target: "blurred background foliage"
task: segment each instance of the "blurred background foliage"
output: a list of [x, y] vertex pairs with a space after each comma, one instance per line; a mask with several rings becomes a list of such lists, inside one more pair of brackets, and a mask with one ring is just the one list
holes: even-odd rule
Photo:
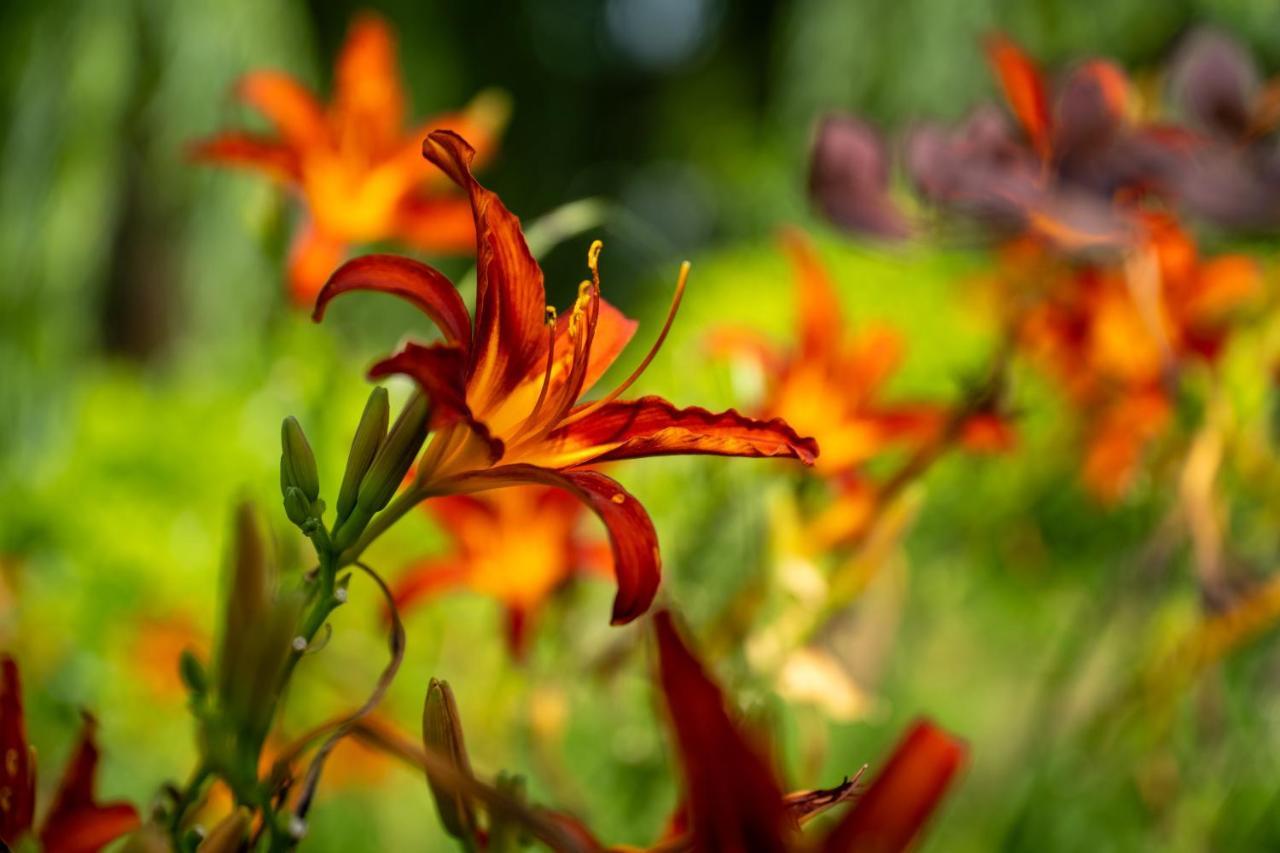
[[[249, 119], [228, 95], [234, 79], [254, 67], [284, 68], [323, 92], [349, 20], [366, 4], [279, 2], [12, 2], [0, 14], [0, 643], [23, 661], [33, 742], [56, 767], [86, 706], [103, 718], [104, 791], [143, 801], [189, 768], [193, 745], [174, 662], [185, 644], [208, 651], [232, 500], [246, 494], [268, 507], [285, 557], [301, 553], [275, 508], [279, 421], [295, 413], [315, 443], [324, 480], [335, 482], [365, 391], [363, 368], [397, 339], [426, 325], [398, 304], [356, 299], [321, 329], [287, 306], [280, 277], [294, 206], [262, 181], [191, 165], [183, 152], [191, 139]], [[971, 286], [983, 257], [958, 249], [884, 251], [831, 236], [810, 217], [804, 195], [805, 155], [816, 116], [844, 107], [896, 124], [920, 116], [954, 117], [994, 92], [977, 46], [983, 32], [1002, 27], [1051, 64], [1104, 53], [1139, 71], [1157, 67], [1192, 22], [1215, 22], [1249, 44], [1268, 70], [1280, 64], [1280, 6], [1266, 0], [951, 3], [940, 0], [552, 0], [474, 4], [405, 2], [371, 4], [394, 24], [415, 117], [458, 106], [489, 85], [511, 93], [515, 112], [496, 159], [481, 178], [527, 221], [580, 197], [604, 200], [604, 293], [655, 331], [682, 257], [695, 261], [685, 309], [641, 389], [708, 406], [742, 404], [742, 384], [705, 355], [706, 330], [733, 320], [786, 336], [792, 311], [790, 273], [774, 245], [777, 225], [796, 222], [815, 232], [856, 324], [883, 320], [901, 329], [911, 349], [891, 393], [948, 397], [982, 363], [994, 333]], [[933, 829], [929, 850], [1262, 849], [1280, 844], [1280, 727], [1276, 646], [1270, 639], [1230, 657], [1186, 692], [1135, 691], [1144, 670], [1202, 618], [1201, 598], [1180, 539], [1161, 534], [1171, 496], [1144, 484], [1120, 507], [1102, 510], [1075, 485], [1075, 437], [1041, 383], [1020, 373], [1014, 382], [1024, 436], [1012, 457], [948, 459], [916, 492], [919, 513], [904, 548], [826, 634], [865, 701], [844, 719], [779, 697], [774, 674], [752, 665], [750, 644], [728, 644], [716, 667], [750, 716], [767, 723], [795, 787], [833, 784], [883, 753], [907, 719], [927, 712], [971, 741], [973, 767]], [[640, 631], [606, 627], [608, 586], [589, 582], [568, 591], [542, 623], [529, 661], [513, 664], [501, 642], [496, 604], [464, 593], [441, 599], [411, 616], [408, 659], [384, 714], [412, 732], [429, 675], [453, 681], [478, 769], [526, 772], [535, 797], [585, 815], [605, 839], [651, 841], [674, 804], [673, 778]], [[778, 594], [769, 530], [788, 473], [768, 463], [679, 458], [620, 468], [619, 476], [648, 506], [663, 537], [667, 595], [706, 639], [737, 601]], [[1240, 451], [1230, 462], [1233, 549], [1255, 573], [1275, 563], [1280, 492], [1270, 445], [1270, 382], [1261, 365], [1280, 340], [1274, 320], [1241, 334], [1226, 362]], [[418, 774], [350, 749], [325, 786], [306, 847], [446, 848]], [[373, 590], [359, 580], [327, 651], [304, 665], [287, 713], [293, 732], [343, 707], [373, 684], [384, 653]], [[442, 542], [425, 519], [413, 519], [369, 555], [388, 572]], [[563, 306], [585, 270], [586, 236], [565, 240], [545, 256], [550, 294]]]

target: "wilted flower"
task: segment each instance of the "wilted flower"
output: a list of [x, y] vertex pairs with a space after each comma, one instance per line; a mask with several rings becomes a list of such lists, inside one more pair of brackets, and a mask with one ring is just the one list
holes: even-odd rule
[[[546, 306], [542, 272], [527, 247], [518, 221], [494, 194], [475, 181], [470, 168], [475, 152], [458, 134], [437, 130], [425, 141], [424, 154], [467, 192], [474, 210], [477, 248], [477, 291], [474, 323], [452, 283], [436, 270], [406, 258], [375, 255], [353, 260], [335, 272], [318, 297], [315, 315], [319, 320], [331, 299], [352, 290], [376, 290], [400, 296], [423, 310], [440, 328], [446, 340], [433, 345], [409, 344], [371, 369], [372, 378], [402, 373], [416, 381], [430, 402], [434, 439], [418, 462], [409, 494], [414, 500], [531, 483], [565, 489], [589, 505], [602, 518], [610, 535], [619, 589], [612, 614], [615, 622], [627, 622], [646, 610], [656, 591], [660, 565], [655, 532], [646, 511], [618, 483], [588, 466], [611, 460], [670, 454], [789, 457], [812, 462], [818, 447], [780, 421], [759, 422], [730, 411], [715, 414], [699, 408], [679, 409], [661, 397], [618, 400], [653, 358], [657, 344], [626, 381], [599, 400], [583, 403], [578, 400], [601, 377], [629, 340], [636, 326], [601, 298], [597, 265], [600, 243], [594, 244], [588, 257], [593, 279], [583, 283], [571, 311], [559, 318]], [[657, 338], [660, 345], [672, 317]]]
[[[128, 803], [99, 804], [94, 793], [96, 772], [99, 755], [94, 739], [96, 724], [92, 717], [85, 715], [79, 739], [60, 781], [53, 802], [37, 833], [41, 846], [48, 851], [78, 851], [93, 853], [136, 828], [140, 821], [137, 810]], [[0, 661], [0, 754], [4, 757], [0, 771], [0, 844], [13, 847], [33, 828], [35, 821], [36, 772], [35, 753], [27, 741], [19, 675], [16, 661], [5, 655]]]
[[612, 557], [605, 542], [584, 536], [581, 524], [585, 510], [581, 502], [560, 489], [531, 486], [509, 488], [479, 495], [452, 495], [426, 501], [423, 506], [453, 542], [453, 548], [442, 556], [425, 558], [409, 566], [392, 585], [396, 605], [403, 611], [426, 598], [460, 586], [497, 599], [506, 609], [507, 640], [514, 654], [522, 654], [532, 623], [546, 599], [573, 577], [585, 574], [612, 578]]
[[461, 253], [474, 241], [469, 205], [421, 165], [419, 154], [420, 140], [433, 129], [448, 127], [465, 134], [487, 155], [506, 118], [507, 106], [501, 95], [483, 94], [460, 113], [437, 117], [409, 130], [404, 129], [405, 96], [398, 76], [394, 34], [382, 20], [366, 15], [355, 21], [336, 63], [334, 99], [325, 109], [297, 80], [276, 71], [258, 71], [245, 76], [236, 87], [237, 96], [263, 114], [273, 126], [273, 136], [233, 130], [200, 142], [194, 150], [198, 159], [256, 170], [298, 193], [306, 209], [306, 220], [295, 236], [289, 262], [290, 291], [299, 304], [309, 304], [329, 274], [344, 260], [348, 244], [395, 239], [430, 252]]

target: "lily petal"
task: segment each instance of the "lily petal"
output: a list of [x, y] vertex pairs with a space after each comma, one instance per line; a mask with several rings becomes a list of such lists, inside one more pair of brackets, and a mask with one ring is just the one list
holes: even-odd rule
[[289, 184], [301, 181], [301, 172], [297, 152], [289, 146], [281, 142], [252, 134], [239, 132], [227, 132], [193, 144], [189, 150], [191, 157], [198, 161], [250, 169], [261, 172], [281, 183]]
[[5, 807], [0, 809], [0, 841], [12, 846], [31, 828], [34, 820], [35, 788], [35, 766], [33, 752], [27, 742], [19, 674], [16, 662], [7, 655], [0, 659], [0, 750], [7, 759], [0, 765], [0, 780], [9, 794]]
[[843, 331], [842, 310], [833, 283], [809, 238], [797, 229], [788, 229], [782, 233], [781, 240], [793, 267], [793, 279], [796, 283], [797, 316], [802, 360], [827, 362], [837, 356]]
[[1051, 152], [1052, 119], [1043, 74], [1033, 60], [1023, 52], [1021, 48], [1006, 36], [997, 33], [988, 38], [986, 48], [989, 61], [1001, 85], [1010, 108], [1022, 126], [1033, 146], [1043, 159], [1048, 159]]
[[413, 564], [400, 574], [391, 585], [392, 599], [402, 614], [419, 602], [430, 598], [439, 593], [465, 584], [470, 574], [469, 568], [465, 563], [449, 558], [441, 559], [426, 559]]
[[645, 612], [652, 602], [660, 582], [661, 564], [656, 532], [650, 518], [641, 503], [613, 479], [594, 471], [558, 471], [527, 464], [518, 464], [497, 467], [467, 474], [453, 480], [435, 484], [440, 493], [459, 494], [532, 483], [564, 489], [577, 497], [593, 510], [603, 523], [609, 536], [618, 590], [614, 602], [611, 622], [616, 625], [630, 622]]
[[547, 344], [544, 326], [546, 302], [543, 274], [524, 240], [519, 221], [494, 194], [480, 185], [472, 176], [471, 165], [476, 152], [466, 141], [450, 130], [434, 131], [424, 142], [422, 154], [468, 193], [473, 211], [476, 235], [477, 277], [474, 345], [469, 369], [473, 386], [481, 390], [476, 406], [482, 411], [492, 402], [503, 397], [542, 364]]
[[140, 818], [136, 809], [128, 803], [97, 804], [95, 800], [95, 779], [99, 754], [94, 738], [96, 723], [92, 717], [85, 715], [79, 742], [59, 784], [53, 805], [45, 820], [39, 837], [44, 849], [61, 853], [93, 853], [140, 825]]
[[303, 307], [310, 304], [324, 288], [326, 280], [342, 262], [347, 250], [345, 243], [322, 232], [312, 223], [303, 227], [295, 238], [290, 250], [288, 271], [290, 294], [296, 305]]
[[322, 108], [310, 92], [292, 77], [278, 72], [264, 71], [249, 74], [242, 78], [236, 88], [237, 95], [269, 119], [284, 142], [297, 151], [323, 144], [328, 139], [329, 131]]
[[733, 410], [715, 413], [699, 407], [679, 408], [661, 397], [649, 396], [632, 401], [613, 401], [591, 412], [579, 420], [552, 432], [548, 437], [547, 462], [559, 467], [571, 467], [593, 462], [652, 456], [701, 454], [748, 457], [788, 457], [811, 465], [818, 455], [818, 444], [811, 438], [801, 437], [786, 423], [779, 419], [764, 421], [746, 417]]
[[458, 254], [469, 251], [474, 244], [475, 234], [472, 213], [468, 200], [462, 197], [433, 195], [423, 191], [412, 191], [403, 198], [398, 211], [396, 228], [400, 236], [407, 242], [427, 252]]
[[660, 679], [685, 776], [685, 791], [692, 827], [692, 850], [735, 850], [786, 853], [789, 822], [782, 792], [771, 769], [762, 754], [730, 718], [721, 691], [679, 636], [667, 611], [660, 611], [653, 616], [658, 642]]
[[437, 344], [428, 347], [408, 342], [398, 353], [375, 364], [369, 371], [369, 378], [374, 380], [395, 374], [407, 375], [416, 382], [432, 403], [431, 428], [437, 430], [457, 422], [463, 422], [487, 447], [491, 462], [500, 458], [503, 452], [502, 442], [491, 435], [487, 426], [474, 417], [467, 402], [465, 373], [466, 351], [454, 344]]
[[936, 807], [965, 759], [966, 749], [963, 744], [926, 720], [915, 724], [900, 742], [884, 767], [868, 789], [825, 839], [823, 853], [844, 853], [853, 849], [863, 853], [896, 853], [905, 849]]
[[345, 142], [369, 153], [386, 154], [393, 150], [402, 128], [405, 99], [398, 76], [395, 38], [389, 26], [379, 17], [365, 12], [353, 23], [336, 63], [334, 97], [334, 117]]
[[378, 291], [402, 298], [419, 308], [440, 328], [447, 341], [465, 350], [469, 349], [471, 338], [470, 319], [465, 305], [453, 284], [444, 275], [433, 268], [411, 259], [393, 255], [368, 255], [351, 260], [335, 271], [321, 290], [315, 304], [313, 319], [318, 322], [322, 320], [328, 303], [337, 296], [352, 291]]

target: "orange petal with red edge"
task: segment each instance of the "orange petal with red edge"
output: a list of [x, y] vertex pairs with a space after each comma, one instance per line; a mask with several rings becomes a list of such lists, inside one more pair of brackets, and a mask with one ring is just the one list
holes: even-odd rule
[[291, 184], [301, 181], [301, 169], [296, 151], [280, 142], [251, 134], [238, 132], [228, 132], [195, 143], [188, 149], [191, 158], [202, 162], [250, 169], [261, 172], [280, 183]]
[[335, 271], [322, 288], [316, 300], [313, 317], [317, 322], [321, 320], [330, 301], [341, 294], [353, 291], [373, 291], [391, 294], [409, 302], [422, 311], [440, 328], [446, 340], [465, 349], [469, 348], [471, 337], [470, 318], [464, 302], [454, 286], [444, 275], [431, 267], [411, 259], [393, 255], [368, 255], [351, 260]]
[[613, 605], [612, 624], [624, 624], [643, 614], [651, 604], [660, 582], [661, 564], [656, 532], [644, 507], [617, 482], [595, 471], [557, 471], [526, 464], [515, 464], [471, 473], [434, 485], [440, 492], [465, 493], [535, 483], [563, 489], [576, 496], [595, 512], [606, 528], [612, 548], [615, 578], [619, 587]]
[[1046, 160], [1050, 156], [1052, 123], [1045, 83], [1041, 69], [1014, 42], [1002, 34], [997, 33], [988, 37], [986, 44], [988, 59], [999, 80], [1010, 108], [1020, 123], [1038, 154]]
[[692, 833], [692, 849], [703, 851], [722, 850], [787, 851], [790, 824], [780, 786], [762, 753], [730, 718], [721, 691], [678, 634], [667, 611], [660, 611], [653, 616], [658, 642], [660, 679], [684, 774], [684, 791]]
[[491, 461], [496, 461], [503, 453], [502, 442], [491, 435], [486, 425], [475, 418], [467, 402], [465, 373], [466, 351], [454, 344], [440, 344], [429, 346], [407, 343], [398, 353], [375, 364], [368, 373], [370, 379], [378, 379], [395, 374], [405, 375], [414, 380], [431, 403], [430, 428], [439, 429], [457, 422], [463, 422], [487, 446]]
[[264, 71], [249, 74], [242, 78], [235, 89], [239, 97], [254, 107], [271, 121], [283, 141], [297, 151], [328, 144], [329, 131], [322, 108], [309, 91], [293, 78], [278, 72]]
[[780, 418], [764, 421], [746, 417], [733, 410], [715, 413], [699, 407], [679, 408], [661, 397], [648, 396], [632, 401], [613, 401], [587, 414], [579, 420], [552, 432], [547, 439], [547, 459], [561, 468], [594, 462], [651, 456], [704, 454], [725, 456], [794, 458], [811, 465], [819, 453], [814, 439], [800, 436]]
[[96, 804], [94, 791], [99, 752], [94, 741], [95, 722], [92, 717], [85, 715], [79, 742], [63, 774], [52, 807], [46, 817], [39, 838], [45, 850], [61, 853], [94, 853], [110, 842], [135, 829], [140, 823], [139, 813], [132, 805], [125, 803]]
[[935, 809], [964, 762], [967, 750], [962, 743], [927, 721], [920, 721], [912, 726], [868, 789], [828, 835], [823, 846], [824, 853], [843, 853], [854, 850], [864, 853], [896, 853], [906, 848]]
[[498, 196], [481, 186], [472, 176], [471, 165], [475, 152], [468, 143], [452, 131], [434, 131], [424, 142], [422, 154], [468, 193], [473, 211], [476, 235], [477, 275], [474, 343], [469, 371], [480, 394], [477, 405], [481, 410], [510, 391], [544, 363], [547, 341], [544, 327], [546, 299], [542, 272], [527, 246], [518, 220], [502, 203]]
[[6, 808], [0, 810], [0, 840], [12, 846], [31, 829], [34, 819], [35, 793], [35, 769], [34, 756], [27, 740], [19, 674], [16, 662], [7, 655], [0, 658], [0, 752], [6, 759], [0, 763], [0, 783], [9, 792]]

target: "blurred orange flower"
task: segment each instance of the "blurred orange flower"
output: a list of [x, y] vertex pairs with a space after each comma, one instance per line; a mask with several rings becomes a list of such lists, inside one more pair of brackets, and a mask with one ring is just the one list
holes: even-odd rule
[[524, 650], [533, 618], [546, 599], [563, 584], [581, 573], [612, 578], [613, 568], [607, 542], [585, 538], [580, 527], [584, 511], [582, 504], [562, 490], [532, 486], [505, 489], [480, 495], [452, 495], [427, 501], [423, 506], [453, 541], [453, 550], [444, 556], [423, 559], [408, 567], [392, 585], [395, 602], [402, 611], [429, 597], [460, 586], [497, 599], [506, 609], [508, 642], [513, 653], [519, 656]]
[[326, 108], [296, 80], [278, 71], [256, 71], [245, 76], [235, 88], [238, 96], [266, 117], [275, 130], [272, 136], [232, 130], [197, 143], [194, 156], [210, 163], [254, 169], [298, 193], [306, 209], [306, 219], [295, 236], [289, 260], [290, 292], [299, 305], [310, 304], [327, 277], [345, 258], [348, 244], [398, 240], [428, 252], [461, 253], [469, 249], [474, 239], [470, 205], [423, 165], [419, 157], [422, 138], [437, 128], [452, 128], [473, 140], [484, 158], [491, 152], [508, 113], [505, 97], [491, 93], [481, 94], [463, 111], [436, 117], [408, 130], [404, 129], [405, 97], [397, 70], [395, 39], [390, 27], [378, 17], [363, 15], [354, 22], [336, 63], [333, 101]]
[[876, 488], [860, 469], [873, 458], [892, 449], [922, 450], [954, 443], [973, 451], [997, 451], [1011, 447], [1014, 435], [1009, 424], [995, 413], [973, 412], [959, 419], [953, 406], [927, 402], [883, 402], [883, 389], [902, 362], [905, 347], [901, 336], [890, 328], [872, 327], [853, 333], [844, 321], [835, 286], [808, 238], [797, 230], [787, 230], [782, 241], [794, 268], [797, 316], [794, 347], [784, 351], [753, 330], [728, 328], [712, 335], [711, 346], [715, 353], [747, 359], [761, 370], [764, 381], [760, 415], [785, 421], [803, 434], [814, 436], [822, 450], [814, 469], [835, 485], [841, 497], [820, 522], [819, 538], [837, 540], [858, 535], [876, 506]]
[[[95, 721], [86, 714], [80, 737], [56, 790], [53, 803], [38, 831], [39, 844], [45, 850], [93, 853], [136, 828], [141, 823], [137, 810], [128, 803], [97, 804], [94, 789], [99, 753], [94, 741]], [[4, 656], [0, 661], [0, 753], [5, 757], [0, 772], [0, 846], [14, 847], [33, 828], [35, 821], [36, 773], [35, 752], [27, 742], [18, 668], [12, 657]]]
[[780, 421], [756, 421], [732, 411], [712, 413], [698, 407], [680, 409], [657, 395], [626, 402], [618, 399], [647, 367], [671, 325], [688, 268], [683, 269], [671, 313], [654, 346], [629, 377], [601, 399], [581, 404], [580, 398], [601, 377], [629, 341], [636, 325], [600, 298], [597, 241], [588, 253], [592, 280], [583, 282], [571, 313], [559, 318], [547, 307], [542, 271], [528, 249], [517, 218], [472, 176], [473, 149], [455, 133], [437, 130], [427, 138], [423, 153], [469, 194], [476, 222], [477, 290], [474, 322], [452, 282], [435, 269], [399, 256], [376, 255], [355, 259], [334, 272], [317, 299], [315, 318], [320, 319], [332, 298], [352, 290], [380, 291], [404, 298], [425, 312], [441, 328], [446, 340], [429, 346], [411, 343], [370, 369], [372, 379], [400, 373], [413, 379], [431, 403], [434, 438], [420, 460], [407, 495], [414, 500], [530, 484], [566, 489], [591, 507], [609, 530], [618, 589], [613, 612], [614, 623], [628, 622], [645, 611], [655, 595], [661, 574], [655, 528], [643, 507], [614, 480], [585, 466], [621, 459], [677, 454], [796, 458], [809, 464], [817, 455], [817, 445]]
[[1213, 363], [1229, 336], [1235, 315], [1261, 293], [1262, 277], [1256, 262], [1242, 255], [1221, 255], [1203, 259], [1190, 235], [1168, 215], [1150, 213], [1142, 215], [1143, 239], [1120, 264], [1062, 266], [1048, 263], [1037, 247], [1019, 244], [1006, 247], [1000, 275], [1010, 291], [1009, 302], [1026, 302], [1028, 288], [1034, 289], [1029, 306], [1013, 318], [1020, 346], [1038, 360], [1060, 384], [1089, 421], [1084, 480], [1098, 496], [1113, 501], [1124, 494], [1135, 475], [1145, 446], [1163, 432], [1173, 410], [1172, 389], [1178, 370], [1189, 363]]

